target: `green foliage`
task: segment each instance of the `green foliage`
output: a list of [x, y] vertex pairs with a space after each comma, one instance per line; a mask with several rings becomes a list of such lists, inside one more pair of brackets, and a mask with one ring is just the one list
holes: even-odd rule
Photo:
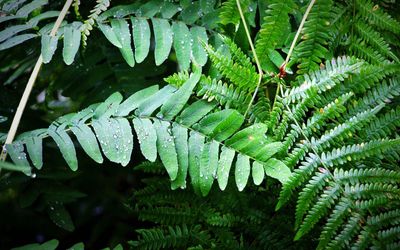
[[[246, 23], [242, 20], [236, 1], [170, 1], [164, 0], [138, 1], [124, 6], [122, 2], [97, 1], [94, 7], [75, 1], [75, 16], [69, 16], [55, 35], [50, 37], [51, 22], [37, 28], [40, 20], [57, 16], [57, 5], [40, 0], [22, 1], [0, 1], [4, 15], [0, 20], [8, 25], [0, 34], [0, 47], [11, 55], [2, 54], [1, 72], [9, 73], [3, 87], [5, 95], [22, 80], [38, 53], [10, 48], [34, 37], [40, 37], [41, 54], [46, 66], [35, 91], [38, 101], [32, 100], [28, 110], [36, 117], [43, 117], [43, 124], [26, 124], [13, 143], [4, 147], [14, 164], [3, 162], [0, 167], [6, 173], [0, 177], [0, 203], [8, 190], [16, 190], [24, 207], [38, 206], [36, 211], [45, 212], [56, 225], [66, 231], [79, 229], [82, 215], [70, 208], [84, 195], [51, 175], [16, 189], [20, 182], [9, 186], [14, 177], [29, 178], [11, 171], [21, 172], [30, 177], [53, 171], [51, 164], [66, 166], [76, 175], [87, 171], [84, 153], [97, 164], [135, 166], [129, 187], [135, 189], [131, 201], [121, 202], [126, 191], [117, 198], [141, 223], [128, 243], [130, 247], [142, 249], [319, 249], [385, 249], [398, 248], [400, 215], [400, 177], [398, 165], [400, 159], [399, 60], [400, 8], [389, 0], [376, 3], [369, 0], [342, 1], [316, 0], [307, 18], [285, 72], [282, 64], [310, 1], [239, 1]], [[68, 95], [70, 102], [61, 111], [53, 108], [48, 103], [61, 100]], [[52, 148], [60, 151], [66, 163], [50, 162]], [[55, 54], [59, 39], [63, 39], [62, 55]], [[4, 99], [5, 107], [13, 107], [9, 99]], [[82, 19], [81, 13], [90, 13], [87, 20]], [[0, 118], [13, 115], [7, 110]], [[168, 84], [157, 85], [163, 77]], [[262, 65], [256, 63], [254, 49]], [[215, 181], [220, 189], [212, 188]], [[39, 101], [43, 92], [45, 101]], [[290, 226], [294, 220], [294, 232]]]

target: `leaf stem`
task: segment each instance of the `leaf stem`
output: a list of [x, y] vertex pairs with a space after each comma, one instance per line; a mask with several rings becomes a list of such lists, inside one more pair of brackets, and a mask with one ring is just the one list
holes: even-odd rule
[[[282, 72], [286, 72], [285, 70], [286, 66], [289, 61], [292, 54], [295, 46], [297, 42], [299, 36], [302, 30], [306, 20], [315, 2], [315, 0], [311, 0], [302, 19], [299, 27], [293, 40], [288, 53], [285, 60], [282, 64], [280, 68], [281, 73]], [[278, 87], [279, 89], [279, 86]]]
[[244, 112], [244, 117], [246, 117], [255, 99], [262, 80], [264, 74], [262, 69], [252, 41], [247, 25], [240, 3], [240, 0], [236, 0], [237, 7], [242, 21], [244, 26], [245, 32], [247, 36], [248, 41], [251, 48], [252, 52], [256, 65], [258, 72], [258, 76], [259, 74], [257, 85], [252, 97], [251, 101], [249, 103], [245, 113]]
[[[15, 137], [16, 132], [18, 128], [20, 121], [28, 100], [33, 87], [36, 80], [41, 67], [44, 61], [41, 54], [37, 60], [37, 61], [31, 74], [22, 96], [19, 103], [10, 128], [5, 142], [3, 146], [0, 158], [1, 161], [5, 161], [7, 156], [6, 145], [12, 143]], [[50, 33], [50, 36], [54, 36], [59, 28], [73, 0], [66, 0], [62, 10], [59, 15]]]

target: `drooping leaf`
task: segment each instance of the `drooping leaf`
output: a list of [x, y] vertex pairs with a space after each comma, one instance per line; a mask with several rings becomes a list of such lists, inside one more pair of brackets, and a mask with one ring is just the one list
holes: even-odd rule
[[249, 157], [241, 154], [238, 154], [236, 161], [235, 168], [235, 177], [236, 185], [239, 191], [242, 191], [245, 187], [247, 183], [250, 173], [250, 164]]
[[217, 171], [219, 151], [219, 143], [214, 140], [209, 143], [205, 143], [200, 161], [200, 189], [203, 196], [207, 196], [209, 192], [211, 189]]
[[95, 161], [98, 163], [102, 163], [103, 162], [103, 158], [97, 141], [96, 137], [91, 129], [88, 125], [83, 122], [81, 122], [73, 126], [69, 127], [73, 133], [77, 138], [84, 151]]
[[55, 141], [63, 156], [71, 170], [76, 171], [78, 168], [78, 162], [77, 158], [74, 144], [70, 137], [66, 132], [65, 130], [66, 124], [64, 123], [59, 126], [53, 125], [49, 126], [48, 133], [53, 139]]
[[179, 167], [177, 176], [175, 180], [171, 182], [171, 186], [172, 190], [173, 190], [179, 187], [180, 188], [186, 188], [186, 180], [189, 163], [189, 159], [188, 157], [189, 153], [188, 144], [188, 133], [187, 129], [181, 126], [176, 123], [173, 123], [172, 132], [174, 136], [174, 141], [178, 158], [178, 165]]
[[265, 174], [268, 176], [272, 177], [279, 180], [281, 183], [285, 183], [288, 179], [291, 174], [291, 172], [289, 168], [281, 161], [278, 160], [274, 158], [270, 158], [264, 165]]
[[46, 34], [41, 36], [41, 53], [43, 58], [43, 62], [45, 63], [49, 63], [51, 60], [57, 48], [58, 38], [60, 37], [56, 36], [51, 36]]
[[133, 137], [130, 124], [126, 118], [103, 118], [101, 119], [93, 120], [92, 125], [94, 129], [101, 146], [103, 152], [106, 157], [111, 161], [116, 163], [120, 163], [122, 166], [126, 166], [130, 160], [133, 147]]
[[137, 18], [131, 17], [132, 26], [133, 32], [132, 31], [133, 36], [133, 40], [135, 48], [135, 58], [137, 63], [140, 63], [144, 61], [144, 60], [147, 56], [149, 52], [150, 44], [150, 29], [149, 24], [147, 20], [143, 18]]
[[131, 35], [129, 25], [127, 21], [123, 19], [111, 19], [111, 25], [117, 38], [121, 45], [120, 51], [123, 57], [130, 67], [134, 67], [135, 63], [135, 61], [131, 44]]
[[174, 35], [173, 39], [173, 43], [174, 49], [175, 50], [179, 65], [181, 70], [186, 70], [188, 69], [190, 65], [191, 47], [191, 38], [189, 30], [187, 26], [182, 22], [174, 22], [172, 26], [172, 30]]
[[122, 48], [122, 45], [120, 41], [117, 37], [116, 33], [114, 32], [114, 28], [111, 28], [111, 27], [107, 25], [102, 23], [98, 23], [98, 26], [99, 28], [103, 33], [108, 40], [115, 46], [119, 48]]
[[28, 152], [30, 160], [37, 169], [41, 169], [43, 165], [43, 156], [42, 152], [43, 148], [42, 143], [42, 136], [48, 131], [45, 129], [38, 129], [33, 131], [22, 134], [17, 138], [20, 139], [24, 142]]
[[192, 61], [201, 66], [205, 65], [207, 61], [207, 54], [204, 48], [202, 43], [207, 44], [208, 42], [208, 38], [205, 27], [195, 26], [190, 29], [190, 33], [192, 42], [192, 51], [191, 58], [192, 56]]
[[156, 130], [157, 134], [157, 149], [159, 153], [161, 160], [163, 163], [171, 180], [175, 180], [177, 176], [178, 172], [178, 160], [174, 140], [170, 126], [170, 122], [155, 120], [154, 122], [154, 126]]
[[63, 56], [64, 62], [68, 65], [72, 64], [74, 60], [75, 56], [78, 51], [80, 44], [81, 39], [80, 24], [79, 22], [75, 22], [65, 27], [64, 28], [64, 39]]
[[164, 19], [154, 18], [152, 18], [153, 27], [155, 39], [155, 62], [157, 66], [161, 65], [168, 57], [169, 54], [172, 47], [173, 39], [173, 33], [170, 25], [168, 21]]
[[156, 131], [150, 119], [142, 118], [143, 119], [135, 118], [133, 120], [134, 127], [139, 141], [141, 151], [144, 157], [150, 161], [153, 162], [156, 160], [157, 156], [157, 136]]
[[260, 185], [262, 182], [264, 178], [264, 169], [263, 164], [260, 163], [256, 161], [254, 161], [252, 167], [252, 173], [253, 181], [255, 185]]
[[218, 183], [221, 190], [225, 190], [226, 187], [229, 179], [229, 174], [235, 154], [235, 151], [227, 147], [223, 146], [221, 149], [221, 152], [220, 157], [218, 162], [217, 177]]
[[191, 180], [192, 185], [194, 190], [197, 194], [201, 194], [200, 187], [200, 161], [202, 152], [204, 145], [204, 136], [194, 131], [190, 131], [189, 142], [189, 173]]

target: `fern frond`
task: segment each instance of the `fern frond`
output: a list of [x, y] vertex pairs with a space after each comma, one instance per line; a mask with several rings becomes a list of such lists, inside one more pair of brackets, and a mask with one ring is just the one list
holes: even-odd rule
[[286, 37], [286, 33], [282, 31], [290, 29], [289, 15], [293, 10], [295, 6], [292, 0], [287, 1], [272, 1], [269, 5], [267, 10], [265, 11], [265, 15], [263, 19], [256, 43], [256, 53], [260, 58], [261, 62], [260, 62], [263, 69], [267, 69], [266, 65], [271, 63], [268, 54], [269, 56], [270, 51], [278, 48], [282, 46]]
[[[237, 0], [227, 0], [222, 4], [219, 16], [220, 20], [220, 23], [224, 25], [231, 24], [237, 25], [240, 21], [240, 17], [237, 6], [236, 1]], [[249, 0], [240, 1], [240, 2], [242, 10], [246, 10], [248, 8], [249, 4]]]
[[354, 53], [358, 58], [361, 58], [367, 61], [372, 64], [377, 64], [377, 65], [390, 63], [389, 62], [380, 52], [369, 46], [364, 42], [360, 39], [351, 43], [349, 50]]
[[221, 73], [225, 77], [228, 79], [240, 89], [253, 91], [256, 87], [258, 79], [258, 74], [254, 71], [254, 67], [250, 68], [244, 67], [238, 63], [229, 58], [228, 56], [224, 55], [218, 51], [215, 51], [209, 44], [206, 49], [213, 64]]
[[383, 11], [379, 5], [374, 5], [372, 1], [368, 0], [357, 0], [353, 3], [355, 3], [357, 10], [361, 13], [362, 17], [366, 20], [372, 25], [376, 26], [378, 28], [388, 30], [394, 33], [399, 34], [400, 32], [400, 24], [397, 20], [393, 19], [390, 15]]
[[399, 60], [396, 56], [391, 50], [390, 46], [386, 42], [380, 34], [380, 33], [376, 31], [370, 26], [361, 21], [357, 21], [354, 26], [359, 35], [375, 49], [380, 51], [382, 54], [387, 56], [397, 61]]
[[318, 70], [322, 59], [328, 59], [328, 50], [326, 47], [330, 40], [329, 32], [331, 28], [331, 23], [334, 19], [333, 14], [331, 11], [333, 5], [333, 1], [329, 0], [323, 0], [321, 1], [316, 1], [304, 25], [302, 32], [302, 41], [295, 47], [294, 56], [295, 60], [300, 63], [298, 67], [299, 69], [297, 73], [302, 74], [317, 70]]
[[378, 85], [367, 92], [364, 97], [360, 98], [360, 99], [355, 101], [354, 105], [349, 108], [348, 115], [352, 115], [363, 110], [375, 107], [382, 104], [390, 103], [395, 97], [400, 95], [400, 85], [397, 79], [390, 79], [388, 84], [386, 81], [379, 85]]
[[164, 228], [162, 227], [150, 229], [142, 229], [136, 230], [140, 235], [138, 240], [130, 243], [137, 249], [145, 249], [150, 250], [150, 249], [173, 248], [177, 248], [185, 246], [192, 241], [198, 243], [198, 241], [202, 241], [207, 239], [207, 235], [203, 232], [201, 230], [199, 226], [196, 226], [192, 228], [188, 228], [185, 224], [181, 226], [179, 226]]
[[387, 77], [395, 74], [400, 71], [400, 64], [395, 64], [389, 63], [391, 64], [371, 65], [363, 65], [360, 70], [358, 74], [354, 75], [349, 81], [347, 87], [353, 92], [357, 94], [359, 93], [363, 93], [367, 90], [373, 87], [378, 83], [379, 83]]
[[358, 71], [362, 63], [353, 58], [347, 57], [339, 57], [336, 59], [332, 59], [332, 61], [327, 61], [325, 68], [308, 74], [304, 75], [304, 81], [302, 81], [301, 85], [286, 91], [284, 101], [288, 104], [302, 98], [315, 98], [316, 93], [321, 93], [332, 88], [342, 81]]
[[360, 136], [364, 138], [370, 138], [374, 139], [385, 138], [390, 136], [396, 131], [399, 126], [400, 128], [400, 108], [396, 108], [398, 109], [393, 109], [377, 117], [376, 119], [372, 120], [370, 124], [361, 131], [360, 132]]
[[156, 207], [141, 207], [137, 209], [139, 213], [139, 219], [141, 220], [154, 222], [160, 224], [169, 225], [173, 225], [192, 224], [196, 219], [197, 215], [193, 213], [192, 209], [188, 207], [174, 208], [176, 207], [168, 207], [158, 206]]
[[[198, 194], [207, 195], [217, 178], [221, 189], [225, 189], [228, 180], [231, 167], [235, 164], [235, 178], [237, 187], [241, 192], [247, 184], [251, 169], [250, 160], [262, 166], [266, 170], [260, 172], [262, 177], [266, 174], [281, 181], [285, 181], [290, 172], [282, 162], [271, 157], [279, 151], [281, 143], [266, 136], [267, 125], [259, 123], [241, 129], [245, 118], [236, 110], [228, 109], [212, 111], [216, 104], [200, 101], [187, 105], [192, 93], [200, 78], [200, 72], [196, 71], [189, 78], [178, 90], [169, 85], [158, 91], [158, 86], [153, 86], [136, 93], [123, 102], [122, 94], [116, 93], [112, 95], [104, 102], [98, 105], [94, 105], [80, 113], [64, 116], [51, 125], [47, 132], [56, 142], [63, 156], [72, 170], [76, 170], [78, 166], [75, 148], [73, 142], [66, 129], [70, 128], [87, 154], [99, 162], [103, 160], [101, 150], [110, 161], [124, 165], [129, 164], [134, 143], [131, 124], [127, 118], [133, 119], [133, 128], [137, 135], [141, 152], [145, 158], [152, 162], [159, 156], [171, 181], [171, 186], [174, 190], [179, 187], [185, 188], [187, 175], [191, 178], [193, 187]], [[16, 158], [24, 156], [25, 152], [21, 149], [15, 151]], [[86, 123], [89, 119], [94, 133]], [[28, 152], [34, 152], [31, 148]], [[25, 142], [20, 139], [19, 143]]]
[[362, 112], [352, 117], [343, 123], [338, 125], [324, 134], [318, 139], [312, 138], [311, 143], [313, 148], [321, 151], [325, 148], [329, 147], [332, 145], [336, 145], [342, 142], [346, 138], [352, 137], [353, 133], [357, 130], [361, 130], [363, 127], [365, 125], [372, 120], [376, 113], [382, 109], [383, 105], [380, 105], [373, 109]]
[[233, 86], [232, 84], [228, 85], [227, 83], [223, 83], [221, 80], [217, 81], [216, 79], [212, 79], [208, 77], [203, 76], [200, 81], [200, 84], [197, 91], [197, 95], [210, 102], [210, 101], [215, 100], [219, 102], [223, 106], [227, 108], [235, 108], [239, 110], [243, 110], [250, 101], [251, 97], [251, 93], [248, 93], [244, 91], [241, 91]]

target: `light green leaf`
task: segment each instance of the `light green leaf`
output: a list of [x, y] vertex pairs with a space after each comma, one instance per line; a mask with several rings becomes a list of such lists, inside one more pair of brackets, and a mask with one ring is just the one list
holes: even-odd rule
[[123, 98], [121, 94], [119, 92], [115, 92], [96, 108], [94, 112], [94, 119], [108, 118], [116, 113]]
[[123, 57], [130, 67], [134, 67], [135, 63], [133, 52], [131, 45], [131, 36], [128, 22], [126, 20], [122, 19], [111, 19], [111, 25], [117, 38], [122, 46], [123, 47], [119, 49]]
[[191, 4], [189, 6], [185, 7], [181, 13], [181, 17], [183, 21], [184, 22], [189, 25], [193, 24], [199, 19], [200, 15], [202, 15], [199, 1], [194, 1], [196, 2], [191, 2]]
[[180, 70], [186, 70], [188, 69], [190, 65], [191, 47], [191, 36], [188, 27], [182, 22], [174, 22], [172, 26], [172, 28], [174, 35], [173, 44], [176, 54], [179, 66], [180, 66]]
[[80, 26], [77, 22], [74, 23], [65, 27], [64, 28], [64, 39], [63, 56], [64, 62], [68, 65], [72, 64], [74, 60], [75, 56], [78, 51], [80, 44], [81, 37]]
[[133, 121], [134, 126], [139, 142], [141, 151], [144, 157], [150, 161], [153, 162], [156, 160], [157, 156], [157, 136], [156, 131], [150, 119], [144, 118], [138, 119], [140, 118], [134, 118]]
[[117, 116], [127, 116], [133, 110], [137, 108], [145, 101], [151, 96], [156, 93], [159, 89], [158, 85], [154, 85], [147, 88], [141, 90], [130, 96], [130, 97], [120, 104], [115, 114]]
[[175, 180], [171, 182], [171, 189], [174, 190], [178, 188], [186, 188], [186, 180], [189, 162], [188, 155], [189, 155], [188, 148], [188, 133], [187, 129], [183, 127], [176, 123], [173, 123], [172, 132], [174, 136], [174, 141], [178, 158], [178, 163], [179, 167], [177, 176]]
[[143, 62], [146, 57], [148, 56], [150, 45], [150, 39], [151, 37], [149, 24], [147, 20], [143, 18], [131, 17], [132, 26], [133, 32], [132, 31], [133, 36], [133, 40], [135, 48], [135, 58], [137, 63], [139, 63]]
[[28, 17], [29, 14], [36, 9], [37, 9], [44, 5], [48, 4], [48, 0], [33, 0], [33, 1], [27, 4], [22, 7], [16, 12], [16, 16]]
[[108, 40], [115, 46], [119, 48], [122, 48], [122, 45], [114, 31], [114, 29], [107, 25], [100, 23], [98, 23], [98, 26], [99, 28], [103, 33]]
[[155, 62], [157, 66], [161, 65], [168, 57], [169, 54], [172, 46], [173, 38], [173, 33], [170, 25], [167, 20], [164, 19], [152, 18], [155, 40]]
[[218, 162], [217, 177], [218, 183], [221, 190], [225, 190], [226, 187], [228, 182], [230, 169], [235, 155], [235, 151], [227, 147], [223, 146], [221, 150], [220, 158]]
[[157, 134], [157, 149], [159, 153], [161, 160], [163, 163], [171, 180], [175, 180], [177, 176], [178, 172], [178, 161], [177, 154], [175, 148], [174, 138], [173, 138], [169, 122], [156, 120], [155, 119], [154, 124]]
[[77, 138], [78, 142], [79, 142], [83, 149], [92, 159], [98, 163], [102, 163], [103, 162], [103, 158], [97, 141], [96, 137], [90, 127], [83, 122], [79, 122], [81, 123], [75, 125], [71, 127], [70, 128], [73, 133]]
[[281, 183], [285, 183], [288, 179], [291, 174], [291, 172], [289, 168], [282, 162], [279, 160], [272, 158], [271, 158], [264, 164], [264, 168], [265, 172], [266, 175], [279, 180]]
[[135, 114], [139, 115], [140, 116], [147, 116], [151, 115], [154, 111], [168, 100], [176, 90], [176, 88], [170, 85], [168, 85], [159, 90], [159, 91], [148, 98], [140, 104], [135, 112]]
[[13, 47], [38, 36], [37, 34], [25, 34], [21, 35], [15, 36], [0, 44], [0, 51], [3, 50]]
[[23, 166], [30, 166], [29, 162], [28, 162], [26, 154], [24, 151], [24, 144], [20, 141], [15, 141], [11, 144], [6, 144], [6, 149], [12, 160], [16, 165]]
[[263, 165], [256, 161], [254, 161], [252, 167], [252, 173], [253, 181], [255, 185], [260, 185], [262, 182], [264, 178], [264, 169]]
[[36, 130], [32, 130], [34, 131], [24, 133], [17, 137], [20, 139], [25, 143], [30, 160], [37, 169], [41, 169], [43, 165], [43, 158], [42, 149], [43, 151], [42, 141], [43, 135], [47, 134], [47, 129], [38, 129]]
[[190, 127], [195, 123], [197, 122], [206, 115], [213, 109], [215, 108], [216, 104], [215, 102], [208, 102], [205, 100], [198, 100], [183, 110], [179, 117], [177, 117], [176, 121], [185, 126]]
[[235, 177], [236, 185], [239, 191], [242, 191], [245, 187], [247, 183], [250, 173], [250, 164], [249, 157], [241, 154], [238, 154], [235, 167]]
[[11, 26], [6, 28], [0, 32], [0, 42], [2, 42], [6, 40], [11, 37], [12, 37], [18, 33], [32, 28], [32, 26], [28, 24], [20, 24], [22, 25], [17, 25]]
[[[56, 17], [58, 17], [60, 13], [60, 11], [49, 11], [42, 13], [32, 18], [27, 23], [33, 27], [35, 27], [38, 23], [39, 22], [45, 19]], [[54, 25], [55, 24], [51, 24], [52, 28]], [[61, 26], [63, 26], [62, 24]]]
[[47, 34], [41, 36], [41, 53], [43, 58], [43, 62], [45, 63], [49, 63], [51, 60], [57, 48], [57, 45], [59, 37], [57, 36], [51, 36]]
[[190, 77], [183, 85], [183, 86], [178, 89], [163, 105], [161, 108], [160, 112], [158, 115], [160, 118], [168, 120], [172, 120], [182, 109], [187, 102], [191, 95], [193, 90], [200, 78], [200, 72], [196, 70]]
[[208, 44], [208, 38], [205, 27], [195, 26], [190, 29], [192, 44], [192, 61], [197, 64], [201, 66], [205, 65], [207, 61], [207, 54], [202, 44], [202, 43], [207, 44]]
[[93, 120], [92, 125], [95, 130], [98, 139], [103, 152], [106, 157], [112, 162], [119, 163], [123, 166], [125, 166], [129, 163], [133, 147], [133, 137], [132, 133], [131, 128], [127, 119], [123, 118], [101, 118], [103, 119]]
[[0, 23], [5, 22], [11, 20], [18, 19], [22, 19], [23, 17], [12, 15], [4, 15], [6, 16], [1, 16], [0, 19]]
[[201, 194], [200, 187], [200, 161], [204, 144], [204, 140], [205, 140], [204, 136], [194, 131], [190, 131], [189, 142], [189, 173], [191, 180], [192, 185], [194, 190], [197, 194]]
[[76, 171], [78, 168], [78, 163], [76, 155], [75, 147], [72, 140], [66, 132], [65, 130], [66, 124], [61, 124], [61, 125], [57, 127], [56, 125], [51, 125], [48, 130], [48, 133], [53, 139], [56, 143], [60, 150], [64, 158], [69, 166], [71, 170]]
[[200, 161], [200, 189], [203, 196], [207, 196], [209, 192], [211, 189], [214, 179], [216, 175], [218, 164], [219, 148], [219, 144], [217, 141], [213, 140], [209, 143], [205, 144], [202, 153]]

